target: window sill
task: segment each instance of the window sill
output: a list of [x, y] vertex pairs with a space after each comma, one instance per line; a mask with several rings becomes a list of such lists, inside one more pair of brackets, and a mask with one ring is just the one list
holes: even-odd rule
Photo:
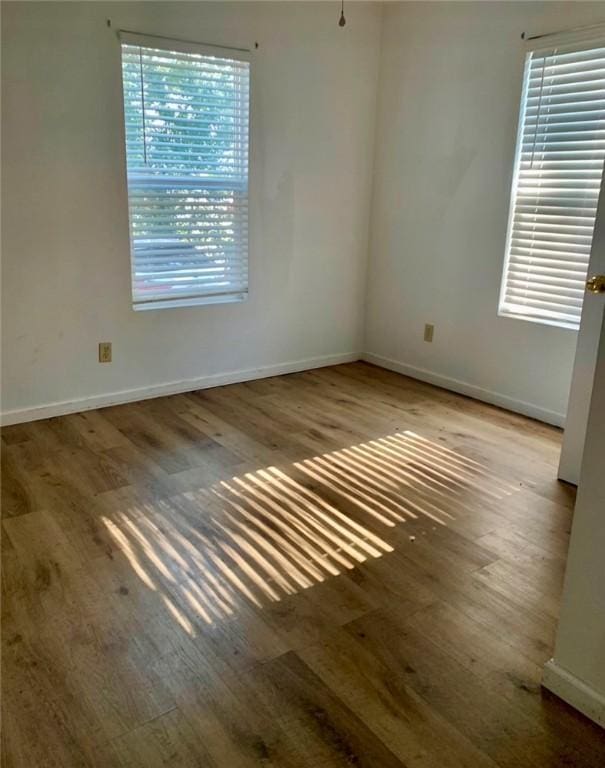
[[578, 332], [579, 328], [579, 323], [551, 318], [545, 316], [529, 315], [515, 312], [505, 309], [498, 309], [498, 316], [504, 318], [517, 320], [569, 330]]
[[202, 306], [215, 304], [236, 303], [240, 303], [247, 300], [249, 294], [247, 293], [228, 294], [224, 294], [209, 296], [184, 298], [180, 299], [170, 299], [133, 303], [132, 308], [136, 311], [142, 311]]

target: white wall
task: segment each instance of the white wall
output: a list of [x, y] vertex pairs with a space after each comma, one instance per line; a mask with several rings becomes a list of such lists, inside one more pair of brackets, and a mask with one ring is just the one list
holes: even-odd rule
[[[51, 403], [85, 399], [78, 407], [106, 401], [112, 393], [262, 367], [356, 355], [361, 349], [381, 13], [378, 4], [350, 4], [346, 29], [339, 29], [335, 3], [208, 3], [142, 2], [2, 3], [2, 244], [3, 255], [2, 336], [2, 407], [7, 422], [64, 409], [32, 410]], [[259, 42], [253, 61], [250, 204], [250, 299], [241, 304], [133, 312], [130, 301], [128, 229], [120, 91], [120, 59], [115, 29], [121, 28], [247, 48]], [[97, 363], [97, 342], [113, 341], [113, 364]]]
[[[603, 3], [431, 2], [386, 4], [383, 29], [367, 311], [366, 349], [369, 359], [561, 424], [566, 410], [577, 332], [496, 316], [502, 269], [524, 59], [521, 33], [537, 34], [605, 20]], [[423, 343], [423, 329], [426, 322], [436, 324], [434, 343]]]
[[562, 605], [554, 657], [545, 669], [544, 682], [546, 686], [605, 727], [605, 599], [603, 554], [605, 550], [605, 488], [603, 482], [603, 470], [605, 466], [605, 326], [603, 322], [603, 309], [605, 302], [604, 297], [591, 297], [591, 301], [600, 315], [601, 329], [584, 455], [571, 535]]

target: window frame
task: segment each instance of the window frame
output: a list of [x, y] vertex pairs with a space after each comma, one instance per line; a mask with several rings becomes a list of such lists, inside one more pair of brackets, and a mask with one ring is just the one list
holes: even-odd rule
[[[511, 254], [511, 242], [513, 238], [516, 201], [519, 177], [521, 170], [521, 158], [523, 151], [523, 142], [532, 55], [538, 53], [549, 51], [558, 46], [572, 46], [577, 45], [579, 49], [586, 46], [605, 47], [605, 25], [596, 25], [585, 30], [580, 29], [574, 32], [549, 34], [528, 39], [523, 48], [524, 57], [522, 83], [513, 167], [513, 172], [509, 198], [509, 207], [504, 255], [500, 284], [497, 313], [499, 317], [518, 320], [575, 331], [579, 330], [581, 319], [581, 312], [577, 322], [561, 318], [532, 313], [529, 306], [525, 312], [517, 312], [510, 309], [506, 300], [507, 287]], [[605, 157], [602, 172], [605, 175]], [[594, 238], [594, 224], [592, 234]]]
[[211, 57], [244, 62], [248, 64], [247, 95], [247, 141], [239, 147], [245, 147], [246, 159], [245, 190], [247, 217], [249, 217], [250, 201], [250, 177], [252, 102], [252, 53], [250, 49], [223, 45], [210, 44], [159, 35], [139, 33], [127, 30], [119, 30], [117, 36], [119, 45], [121, 109], [122, 125], [122, 145], [124, 153], [124, 162], [129, 229], [130, 285], [131, 306], [134, 311], [142, 311], [237, 303], [245, 302], [249, 296], [250, 235], [248, 225], [246, 227], [244, 257], [246, 268], [245, 288], [224, 293], [202, 294], [193, 296], [157, 298], [146, 301], [138, 300], [135, 295], [134, 269], [135, 265], [134, 242], [132, 227], [131, 202], [128, 169], [128, 152], [126, 138], [126, 106], [123, 73], [123, 46], [132, 46], [175, 53], [194, 54]]

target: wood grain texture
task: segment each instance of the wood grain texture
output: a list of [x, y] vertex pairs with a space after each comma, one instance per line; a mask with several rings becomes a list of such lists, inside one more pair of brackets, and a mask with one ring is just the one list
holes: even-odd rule
[[360, 362], [9, 427], [2, 430], [2, 671], [3, 715], [2, 765], [8, 768], [160, 768], [338, 767], [383, 768], [544, 768], [605, 766], [604, 732], [540, 688], [542, 666], [552, 653], [574, 500], [573, 491], [555, 481], [561, 431]]

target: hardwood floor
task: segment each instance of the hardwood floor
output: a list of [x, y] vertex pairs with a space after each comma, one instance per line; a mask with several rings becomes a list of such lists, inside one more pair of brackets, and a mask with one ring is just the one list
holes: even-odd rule
[[2, 430], [3, 493], [3, 724], [2, 765], [8, 768], [66, 767], [129, 768], [183, 767], [378, 768], [589, 767], [605, 766], [605, 733], [540, 688], [541, 667], [552, 654], [574, 493], [554, 480], [561, 434], [558, 430], [359, 362], [10, 427]]

